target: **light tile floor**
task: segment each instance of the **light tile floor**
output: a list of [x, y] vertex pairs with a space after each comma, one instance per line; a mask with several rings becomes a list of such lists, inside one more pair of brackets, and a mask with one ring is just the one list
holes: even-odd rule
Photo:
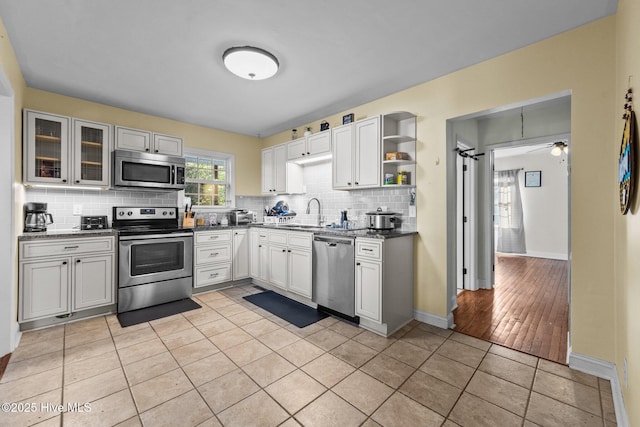
[[302, 330], [243, 300], [242, 296], [260, 291], [251, 285], [194, 296], [203, 308], [123, 329], [113, 314], [23, 334], [0, 383], [0, 402], [16, 403], [8, 409], [18, 411], [0, 413], [1, 426], [220, 426], [377, 426], [611, 426], [616, 424], [609, 382], [568, 368], [568, 367], [415, 321], [388, 339], [334, 318], [327, 318]]

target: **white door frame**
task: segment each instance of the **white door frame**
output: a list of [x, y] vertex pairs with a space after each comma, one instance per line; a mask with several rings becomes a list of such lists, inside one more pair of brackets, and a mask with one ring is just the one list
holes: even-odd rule
[[[477, 216], [477, 175], [476, 160], [458, 155], [456, 160], [457, 188], [456, 226], [457, 230], [457, 246], [456, 277], [457, 289], [472, 290], [478, 290], [477, 265], [477, 237], [476, 232]], [[457, 137], [457, 148], [472, 156], [475, 152], [475, 148], [461, 138]]]
[[[549, 143], [560, 140], [567, 140], [570, 154], [571, 140], [571, 133], [563, 133], [554, 135], [532, 138], [497, 144], [487, 145], [485, 151], [488, 155], [489, 160], [486, 164], [485, 194], [489, 195], [486, 199], [485, 205], [483, 206], [484, 212], [489, 212], [483, 225], [487, 238], [485, 243], [486, 255], [485, 261], [486, 270], [489, 274], [489, 279], [486, 284], [486, 289], [492, 289], [495, 283], [495, 227], [493, 219], [494, 199], [494, 193], [493, 189], [494, 183], [494, 150], [499, 149], [526, 146], [534, 146]], [[567, 232], [570, 233], [571, 223], [571, 216], [569, 210], [568, 227]], [[571, 257], [570, 238], [570, 234], [568, 236], [569, 247], [568, 250], [570, 263]], [[570, 175], [569, 173], [568, 185], [569, 185], [568, 194], [570, 198]], [[567, 156], [567, 166], [569, 172], [570, 164], [569, 156]], [[568, 284], [570, 293], [570, 277]], [[570, 199], [567, 204], [570, 208]]]
[[19, 326], [17, 322], [16, 250], [17, 238], [15, 227], [15, 170], [14, 166], [15, 152], [15, 103], [14, 92], [9, 80], [0, 65], [0, 204], [4, 206], [0, 211], [0, 236], [6, 236], [5, 244], [0, 245], [0, 269], [3, 273], [3, 279], [0, 283], [0, 357], [12, 352], [16, 347], [20, 337]]

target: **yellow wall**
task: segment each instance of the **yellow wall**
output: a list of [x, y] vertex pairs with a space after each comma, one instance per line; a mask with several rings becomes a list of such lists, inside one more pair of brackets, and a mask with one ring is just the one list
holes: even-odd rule
[[[615, 222], [616, 321], [615, 325], [616, 349], [615, 360], [620, 378], [630, 425], [640, 425], [640, 341], [640, 312], [637, 307], [640, 302], [640, 215], [639, 217], [640, 205], [637, 198], [631, 210], [625, 217], [616, 211]], [[615, 132], [607, 146], [610, 151], [617, 155], [623, 128], [623, 121], [619, 118], [623, 112], [624, 96], [631, 76], [631, 85], [636, 93], [636, 112], [640, 104], [639, 91], [640, 86], [640, 29], [637, 24], [640, 19], [640, 4], [633, 0], [619, 0], [617, 18], [617, 60], [615, 102], [616, 122]], [[626, 357], [628, 361], [629, 386], [625, 385], [622, 375], [623, 361]], [[636, 176], [636, 186], [638, 181]]]
[[[616, 197], [611, 188], [617, 172], [614, 155], [607, 141], [611, 141], [617, 112], [614, 108], [615, 17], [609, 17], [571, 31], [392, 95], [352, 109], [357, 119], [389, 111], [406, 110], [418, 115], [417, 221], [418, 229], [415, 296], [417, 309], [446, 317], [447, 258], [446, 175], [446, 121], [451, 118], [570, 90], [572, 94], [572, 147], [571, 238], [572, 250], [571, 283], [571, 323], [573, 351], [610, 361], [614, 359], [614, 331], [613, 240], [612, 234]], [[288, 131], [265, 139], [264, 147], [290, 140], [292, 134]], [[339, 125], [344, 112], [327, 118], [332, 128]], [[310, 124], [315, 132], [319, 130], [318, 121]], [[299, 132], [307, 125], [300, 125]]]
[[182, 137], [186, 147], [211, 150], [235, 154], [236, 168], [236, 195], [260, 195], [261, 165], [261, 144], [258, 138], [227, 132], [126, 110], [27, 87], [24, 99], [24, 108], [32, 109], [95, 121], [152, 131]]

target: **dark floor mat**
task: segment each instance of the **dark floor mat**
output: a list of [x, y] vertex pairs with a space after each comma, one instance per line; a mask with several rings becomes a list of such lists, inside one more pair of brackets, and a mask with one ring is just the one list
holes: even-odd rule
[[272, 291], [263, 292], [243, 297], [244, 299], [261, 308], [275, 315], [300, 328], [302, 328], [328, 317], [328, 314], [319, 311], [315, 309], [286, 297]]
[[184, 312], [200, 308], [202, 307], [194, 301], [188, 298], [180, 300], [158, 305], [131, 311], [118, 314], [117, 317], [119, 322], [122, 327], [126, 327], [150, 321]]

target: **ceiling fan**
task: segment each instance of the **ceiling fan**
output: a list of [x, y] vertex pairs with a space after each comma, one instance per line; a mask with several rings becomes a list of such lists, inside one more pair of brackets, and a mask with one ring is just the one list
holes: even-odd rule
[[561, 156], [564, 152], [564, 154], [568, 153], [568, 140], [561, 140], [563, 141], [558, 141], [546, 144], [542, 146], [529, 151], [527, 152], [533, 152], [548, 149], [550, 149], [550, 154], [554, 156]]

